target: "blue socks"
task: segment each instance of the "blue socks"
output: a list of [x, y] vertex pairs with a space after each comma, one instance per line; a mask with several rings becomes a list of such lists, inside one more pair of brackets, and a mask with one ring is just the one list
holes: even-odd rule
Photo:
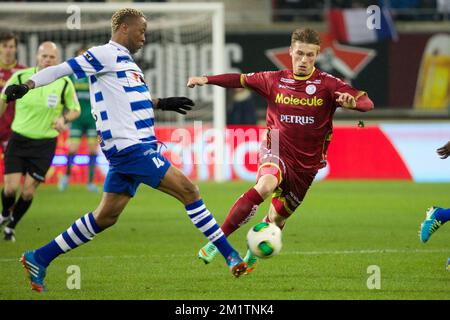
[[207, 209], [202, 199], [200, 199], [193, 203], [188, 205], [185, 207], [189, 217], [193, 223], [218, 249], [222, 255], [226, 258], [233, 252], [235, 251], [228, 241], [226, 237], [221, 229], [212, 215]]
[[102, 231], [100, 227], [97, 224], [92, 213], [89, 213], [74, 222], [68, 229], [46, 245], [36, 250], [34, 256], [37, 262], [43, 266], [46, 267], [57, 257], [61, 254], [65, 253], [79, 246], [92, 240], [95, 235]]
[[436, 209], [435, 215], [436, 219], [444, 223], [450, 220], [450, 208], [444, 209], [446, 208], [441, 208], [437, 210]]
[[[46, 245], [36, 250], [34, 256], [37, 262], [46, 268], [56, 257], [92, 240], [94, 236], [103, 230], [97, 224], [92, 213], [89, 213], [74, 222], [68, 229]], [[207, 209], [201, 199], [186, 206], [186, 210], [190, 219], [193, 223], [218, 249], [225, 258], [229, 257], [231, 253], [235, 251], [233, 247], [229, 244], [228, 240], [212, 215]]]

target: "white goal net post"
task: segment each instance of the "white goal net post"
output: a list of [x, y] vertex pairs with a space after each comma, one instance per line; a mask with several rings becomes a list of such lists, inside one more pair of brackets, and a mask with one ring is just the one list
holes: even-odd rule
[[[225, 89], [215, 86], [206, 86], [190, 89], [186, 87], [188, 77], [195, 75], [220, 74], [225, 72], [225, 42], [224, 9], [223, 3], [65, 3], [58, 2], [22, 3], [0, 2], [0, 31], [12, 31], [19, 35], [18, 61], [31, 67], [36, 64], [36, 52], [40, 42], [47, 41], [54, 41], [60, 49], [62, 61], [74, 56], [76, 51], [81, 47], [87, 48], [105, 43], [110, 39], [111, 33], [110, 19], [113, 13], [119, 9], [129, 7], [142, 10], [148, 19], [148, 25], [145, 46], [134, 55], [136, 61], [143, 71], [153, 97], [186, 96], [195, 101], [196, 107], [184, 117], [172, 112], [155, 111], [155, 115], [158, 125], [164, 123], [177, 126], [190, 125], [195, 119], [212, 124], [216, 132], [225, 132], [226, 115], [225, 110]], [[215, 141], [215, 157], [218, 161], [215, 167], [215, 181], [223, 181], [223, 166], [220, 159], [224, 159], [224, 134], [217, 134]]]

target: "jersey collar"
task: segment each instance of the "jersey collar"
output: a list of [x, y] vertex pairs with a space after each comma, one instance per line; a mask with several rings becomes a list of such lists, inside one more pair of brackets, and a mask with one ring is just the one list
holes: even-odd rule
[[0, 62], [0, 68], [5, 69], [7, 70], [12, 69], [17, 65], [17, 61], [14, 61], [14, 62], [8, 65], [4, 64]]
[[123, 50], [128, 53], [130, 53], [128, 49], [122, 45], [114, 41], [110, 40], [109, 43], [110, 44], [114, 46], [119, 48], [119, 49]]
[[310, 78], [315, 71], [316, 69], [317, 68], [313, 67], [312, 71], [309, 75], [303, 76], [298, 76], [293, 73], [292, 73], [295, 80], [306, 80]]

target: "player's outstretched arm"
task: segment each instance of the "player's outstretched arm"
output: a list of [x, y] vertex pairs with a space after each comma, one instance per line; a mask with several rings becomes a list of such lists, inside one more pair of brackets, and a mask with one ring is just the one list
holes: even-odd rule
[[16, 100], [21, 98], [31, 89], [47, 85], [62, 77], [69, 75], [73, 73], [73, 71], [68, 64], [65, 62], [58, 65], [45, 68], [32, 76], [29, 80], [22, 84], [14, 84], [7, 87], [5, 91], [5, 94], [7, 98], [7, 102], [10, 101]]
[[374, 105], [370, 98], [365, 94], [361, 96], [357, 99], [355, 97], [348, 93], [344, 93], [337, 91], [335, 93], [336, 101], [341, 107], [349, 109], [353, 109], [358, 111], [365, 112], [372, 110], [374, 107]]
[[208, 76], [197, 77], [189, 77], [187, 85], [189, 88], [193, 88], [196, 86], [202, 86], [208, 84], [217, 85], [226, 88], [242, 88], [241, 79], [241, 74], [237, 73], [227, 73], [229, 74], [224, 74]]
[[196, 86], [202, 86], [208, 83], [208, 78], [205, 76], [199, 77], [195, 76], [197, 77], [191, 77], [189, 78], [187, 83], [187, 87], [192, 88], [193, 88]]

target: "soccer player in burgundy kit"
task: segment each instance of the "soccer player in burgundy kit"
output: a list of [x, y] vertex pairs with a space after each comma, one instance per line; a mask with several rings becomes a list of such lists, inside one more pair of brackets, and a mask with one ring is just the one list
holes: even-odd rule
[[[301, 203], [319, 169], [326, 166], [326, 152], [332, 136], [332, 119], [337, 107], [366, 111], [373, 109], [373, 104], [366, 92], [358, 90], [337, 78], [314, 67], [320, 48], [320, 36], [312, 29], [298, 29], [293, 32], [289, 51], [292, 58], [293, 70], [285, 70], [244, 74], [227, 74], [189, 78], [187, 86], [192, 88], [198, 85], [212, 84], [228, 88], [246, 87], [254, 90], [267, 100], [268, 106], [266, 119], [268, 132], [266, 140], [261, 147], [256, 185], [241, 196], [232, 207], [221, 228], [227, 236], [244, 224], [254, 215], [258, 206], [272, 194], [272, 203], [264, 221], [275, 223], [282, 230], [286, 221]], [[206, 263], [210, 263], [218, 252], [212, 243], [208, 243], [199, 252], [199, 257]], [[247, 274], [254, 269], [257, 259], [249, 250], [244, 260], [248, 263]]]
[[[0, 34], [0, 92], [1, 92], [8, 79], [17, 71], [26, 67], [16, 62], [16, 56], [18, 41], [18, 37], [12, 33], [9, 32]], [[11, 129], [11, 125], [14, 118], [15, 110], [14, 108], [15, 102], [11, 100], [8, 104], [4, 114], [0, 118], [0, 151], [4, 153], [8, 141], [12, 133]]]

